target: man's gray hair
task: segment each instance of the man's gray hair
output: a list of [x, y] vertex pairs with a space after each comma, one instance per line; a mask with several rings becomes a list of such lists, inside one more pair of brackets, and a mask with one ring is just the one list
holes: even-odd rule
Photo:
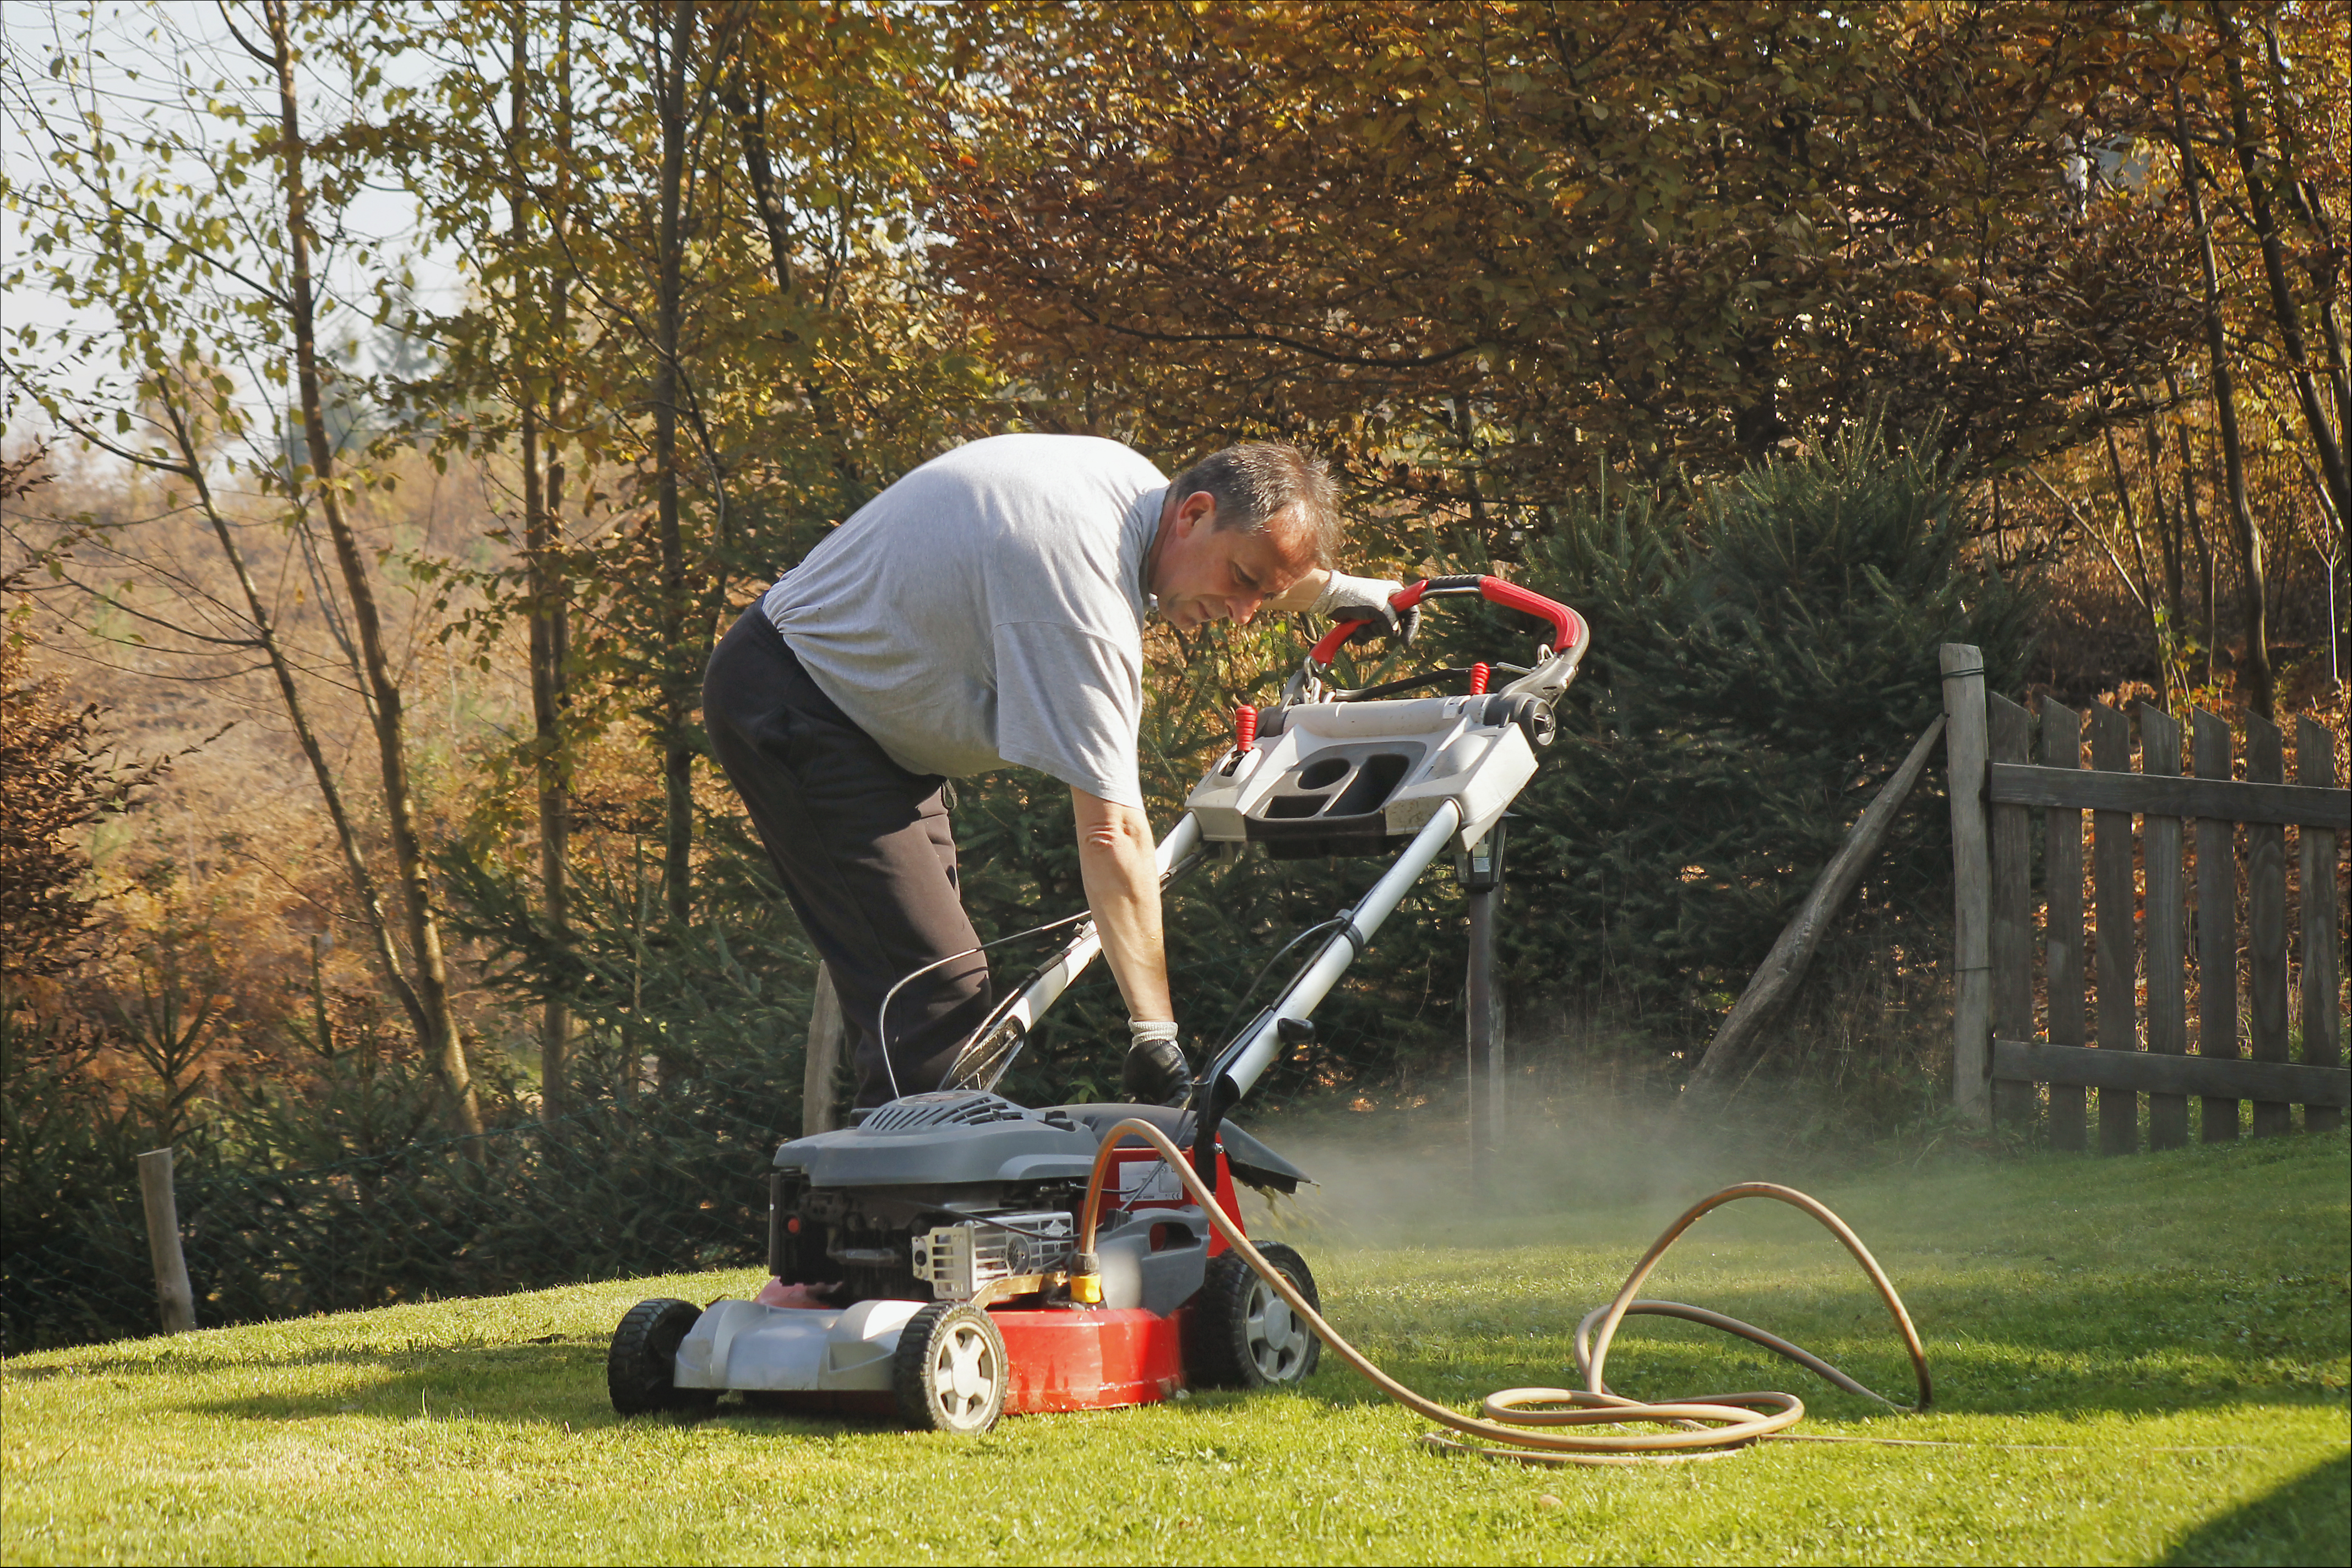
[[1173, 480], [1171, 494], [1178, 500], [1204, 490], [1216, 500], [1215, 527], [1263, 531], [1273, 517], [1296, 502], [1302, 506], [1316, 563], [1328, 565], [1336, 558], [1343, 533], [1336, 487], [1323, 460], [1288, 443], [1253, 441], [1228, 447], [1198, 459]]

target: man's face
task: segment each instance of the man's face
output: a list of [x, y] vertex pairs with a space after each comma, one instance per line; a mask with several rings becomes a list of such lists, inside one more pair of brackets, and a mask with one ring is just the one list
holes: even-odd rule
[[1165, 509], [1152, 559], [1149, 587], [1158, 597], [1160, 616], [1178, 629], [1190, 630], [1220, 619], [1247, 624], [1265, 600], [1279, 595], [1300, 581], [1313, 566], [1311, 537], [1303, 506], [1296, 503], [1273, 515], [1264, 531], [1214, 527], [1214, 498], [1197, 491]]

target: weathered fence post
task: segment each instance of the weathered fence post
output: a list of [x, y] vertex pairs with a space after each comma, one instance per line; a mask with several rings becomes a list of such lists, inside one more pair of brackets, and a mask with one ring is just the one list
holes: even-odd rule
[[1465, 1000], [1465, 1044], [1468, 1059], [1471, 1163], [1475, 1180], [1484, 1184], [1496, 1179], [1507, 1139], [1507, 1084], [1505, 1054], [1506, 1025], [1503, 996], [1495, 976], [1496, 948], [1505, 876], [1506, 822], [1497, 822], [1468, 854], [1463, 880], [1469, 924]]
[[[2134, 913], [2136, 900], [2132, 810], [2128, 808], [2093, 810], [2094, 904], [2097, 1047], [2103, 1051], [2137, 1051], [2137, 954]], [[2139, 1096], [2136, 1089], [2109, 1082], [2098, 1088], [2099, 1150], [2104, 1154], [2126, 1154], [2137, 1151]], [[2116, 773], [2132, 773], [2132, 735], [2129, 717], [2107, 704], [2094, 702], [2088, 711], [2093, 770]]]
[[1752, 977], [1692, 1072], [1675, 1106], [1678, 1114], [1695, 1103], [1727, 1097], [1740, 1070], [1756, 1053], [1755, 1043], [1798, 986], [1836, 913], [1863, 878], [1944, 733], [1944, 720], [1934, 721], [1869, 804]]
[[[2238, 1049], [2237, 953], [2238, 949], [2236, 823], [2227, 817], [2210, 812], [2199, 817], [2196, 841], [2200, 994], [2199, 1056], [2236, 1060]], [[2227, 721], [2205, 710], [2191, 710], [2193, 771], [2199, 778], [2226, 782], [2233, 777], [2232, 738]], [[2207, 1142], [2236, 1140], [2239, 1131], [2240, 1101], [2210, 1094], [2202, 1098], [2201, 1139]]]
[[[2333, 829], [2305, 824], [2298, 826], [2303, 943], [2303, 1063], [2332, 1068], [2338, 1067], [2339, 916], [2336, 878], [2338, 837]], [[2297, 783], [2306, 787], [2336, 787], [2332, 737], [2327, 730], [2306, 716], [2297, 721]], [[2333, 1106], [2305, 1105], [2305, 1121], [2307, 1131], [2331, 1131], [2342, 1124], [2343, 1110]]]
[[[2147, 1050], [2175, 1057], [2187, 1054], [2185, 893], [2183, 879], [2183, 819], [2152, 811], [2143, 815]], [[2139, 707], [2143, 774], [2170, 777], [2180, 773], [2180, 724], [2162, 710], [2143, 702]], [[2188, 1096], [2158, 1090], [2148, 1100], [2149, 1145], [2155, 1149], [2179, 1148], [2189, 1142]]]
[[[1993, 1039], [2030, 1039], [2034, 1032], [2032, 951], [2031, 811], [2021, 805], [1989, 804], [1990, 884], [1990, 1028]], [[1987, 694], [1990, 760], [1996, 763], [2025, 763], [2031, 759], [2031, 712], [1996, 693]], [[1991, 1085], [1991, 1110], [1997, 1121], [2018, 1124], [2032, 1117], [2035, 1103], [2034, 1086], [2029, 1081], [1995, 1077]]]
[[845, 1030], [844, 1017], [828, 965], [820, 961], [814, 992], [803, 1080], [803, 1137], [833, 1130], [836, 1127], [835, 1081], [841, 1057]]
[[1988, 1119], [1990, 1051], [1990, 868], [1985, 807], [1989, 752], [1982, 655], [1971, 645], [1945, 644], [1939, 652], [1947, 729], [1948, 779], [1954, 847], [1956, 954], [1954, 1005], [1954, 1106], [1962, 1114], [1980, 1122]]
[[[2080, 1048], [2086, 1044], [2086, 997], [2084, 957], [2083, 821], [2079, 807], [2050, 807], [2045, 812], [2046, 968], [2048, 996], [2048, 1037], [2053, 1046]], [[2045, 697], [2042, 705], [2041, 756], [2043, 766], [2076, 770], [2082, 767], [2080, 715]], [[2087, 1146], [2087, 1091], [2083, 1085], [2053, 1083], [2048, 1088], [2051, 1143], [2056, 1149], [2078, 1152]]]
[[[2289, 1061], [2284, 825], [2273, 822], [2250, 823], [2247, 829], [2248, 981], [2252, 1060], [2263, 1062]], [[2284, 781], [2283, 734], [2278, 727], [2256, 716], [2248, 716], [2247, 780], [2253, 783], [2279, 784]], [[2252, 1106], [2252, 1129], [2256, 1137], [2282, 1135], [2292, 1131], [2292, 1104], [2284, 1100], [2257, 1100]]]
[[174, 1151], [170, 1147], [138, 1154], [137, 1164], [152, 1267], [156, 1280], [162, 1326], [165, 1333], [188, 1332], [195, 1328], [193, 1295], [178, 1221], [173, 1180]]

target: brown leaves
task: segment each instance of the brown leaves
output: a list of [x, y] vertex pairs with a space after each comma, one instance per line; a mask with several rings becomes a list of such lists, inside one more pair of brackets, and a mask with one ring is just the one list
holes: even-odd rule
[[[1398, 411], [1408, 447], [1460, 447], [1446, 409], [1469, 395], [1491, 426], [1522, 433], [1476, 458], [1489, 489], [1540, 499], [1590, 468], [1568, 432], [1585, 430], [1641, 466], [1734, 467], [1797, 425], [1884, 395], [1906, 423], [1943, 410], [1951, 434], [1994, 456], [2065, 425], [2067, 401], [2186, 338], [2177, 216], [2122, 194], [2085, 216], [2065, 202], [2056, 146], [2097, 109], [2109, 133], [2131, 110], [2120, 94], [2147, 62], [2114, 42], [2117, 8], [2021, 6], [1987, 15], [1927, 6], [1819, 16], [1738, 5], [1458, 7], [1431, 4], [1318, 11], [1311, 27], [1270, 6], [1044, 21], [1007, 72], [1021, 90], [991, 106], [1002, 139], [974, 144], [934, 205], [950, 275], [999, 325], [1000, 345], [1034, 368], [1083, 366], [1174, 447], [1246, 429], [1324, 430], [1372, 405]], [[1966, 273], [2003, 308], [1937, 304]]]
[[[122, 767], [107, 763], [95, 705], [77, 709], [62, 703], [55, 679], [35, 679], [26, 666], [27, 644], [0, 630], [0, 980], [62, 974], [89, 956], [93, 906], [82, 885], [90, 864], [76, 833], [106, 814], [124, 809], [169, 767], [163, 761]], [[31, 488], [19, 463], [5, 478], [11, 495]], [[0, 579], [0, 595], [21, 592], [25, 573]]]

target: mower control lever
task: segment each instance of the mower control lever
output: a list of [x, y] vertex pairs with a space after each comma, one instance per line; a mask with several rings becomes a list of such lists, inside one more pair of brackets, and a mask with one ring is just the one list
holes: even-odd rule
[[[1556, 652], [1565, 652], [1580, 643], [1584, 631], [1582, 620], [1571, 608], [1518, 585], [1491, 575], [1465, 574], [1425, 579], [1405, 586], [1389, 598], [1390, 606], [1400, 611], [1412, 608], [1427, 598], [1477, 595], [1504, 607], [1551, 622], [1555, 635], [1549, 647]], [[1315, 645], [1308, 657], [1317, 667], [1328, 667], [1339, 649], [1358, 629], [1371, 623], [1364, 620], [1345, 620], [1336, 623]]]

